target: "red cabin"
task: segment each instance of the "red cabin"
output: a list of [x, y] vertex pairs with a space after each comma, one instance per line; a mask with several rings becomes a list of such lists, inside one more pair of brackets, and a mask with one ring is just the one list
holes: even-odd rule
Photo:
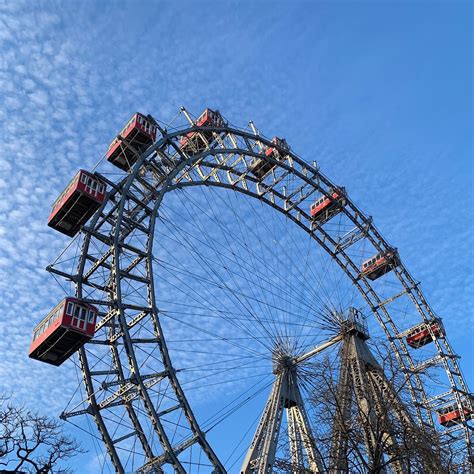
[[[416, 326], [411, 329], [408, 333], [406, 337], [406, 341], [409, 346], [416, 349], [430, 343], [435, 339], [444, 336], [444, 329], [440, 320], [436, 320], [430, 323], [423, 323]], [[429, 332], [431, 327], [432, 334]]]
[[61, 365], [68, 358], [94, 336], [96, 322], [98, 310], [95, 307], [77, 298], [67, 297], [60, 302], [41, 322], [34, 330], [33, 337], [29, 352], [29, 357], [44, 362], [57, 366]]
[[[437, 410], [438, 421], [442, 426], [449, 427], [453, 426], [462, 422], [461, 417], [461, 411], [459, 408], [457, 403], [444, 407]], [[463, 407], [464, 414], [467, 419], [471, 418], [472, 414], [467, 407]]]
[[[252, 159], [250, 164], [249, 169], [254, 176], [259, 179], [263, 179], [276, 165], [268, 160], [256, 157]], [[273, 158], [277, 160], [280, 158], [280, 153], [278, 149], [273, 147], [268, 147], [264, 152], [265, 157], [269, 157]], [[284, 150], [289, 150], [289, 146], [284, 138], [280, 138], [275, 136], [272, 140], [273, 144]]]
[[329, 213], [331, 216], [340, 212], [340, 208], [338, 208], [337, 204], [343, 201], [343, 198], [339, 192], [333, 191], [330, 197], [323, 195], [315, 202], [310, 206], [310, 214], [313, 220], [324, 220], [325, 217], [329, 217]]
[[[208, 147], [214, 140], [214, 136], [212, 131], [195, 131], [187, 133], [180, 141], [179, 148], [188, 153], [199, 153]], [[213, 111], [212, 109], [206, 108], [202, 114], [198, 118], [195, 123], [195, 126], [204, 127], [222, 127], [226, 125], [226, 123], [219, 111]], [[204, 141], [202, 137], [206, 138]]]
[[[289, 150], [288, 143], [287, 145], [286, 139], [277, 137], [276, 136], [272, 138], [272, 143], [281, 148], [285, 150]], [[278, 150], [272, 147], [268, 147], [265, 152], [265, 156], [267, 156], [274, 155], [279, 153]]]
[[149, 119], [142, 114], [137, 112], [132, 117], [109, 146], [106, 155], [108, 161], [123, 170], [128, 171], [137, 160], [140, 153], [146, 150], [156, 139], [156, 135], [157, 129], [155, 124]]
[[79, 171], [54, 203], [48, 221], [48, 226], [62, 233], [72, 237], [78, 232], [80, 228], [96, 211], [104, 201], [106, 192], [106, 186], [98, 177], [84, 170]]
[[370, 280], [374, 280], [387, 273], [391, 271], [393, 266], [398, 263], [398, 257], [395, 250], [390, 250], [383, 254], [377, 254], [369, 259], [362, 263], [361, 269], [361, 273]]

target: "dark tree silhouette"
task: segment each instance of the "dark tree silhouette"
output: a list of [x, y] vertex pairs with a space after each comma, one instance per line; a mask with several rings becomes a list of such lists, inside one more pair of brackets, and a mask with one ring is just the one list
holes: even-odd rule
[[[415, 423], [416, 410], [407, 387], [407, 380], [389, 346], [379, 340], [370, 347], [377, 362], [377, 371], [372, 367], [366, 367], [368, 382], [372, 385], [357, 396], [351, 376], [346, 378], [341, 370], [344, 357], [339, 354], [325, 357], [300, 367], [298, 375], [300, 387], [306, 392], [308, 400], [307, 409], [312, 422], [312, 430], [316, 446], [320, 452], [323, 472], [331, 474], [383, 474], [387, 472], [406, 474], [428, 473], [432, 474], [473, 473], [469, 466], [458, 464], [455, 447], [443, 442], [437, 432], [428, 425], [420, 427]], [[280, 440], [278, 450], [281, 456], [275, 461], [274, 471], [283, 474], [290, 472], [309, 474], [313, 472], [305, 465], [292, 465], [291, 453], [286, 440]], [[344, 449], [334, 451], [335, 434]], [[390, 389], [382, 383], [384, 377]], [[354, 365], [354, 360], [349, 360], [350, 365]]]
[[[427, 427], [422, 429], [406, 421], [415, 418], [415, 411], [406, 388], [406, 379], [389, 349], [379, 342], [373, 349], [381, 368], [393, 390], [389, 392], [375, 388], [374, 398], [363, 398], [364, 407], [360, 405], [352, 387], [344, 390], [350, 395], [352, 402], [349, 412], [345, 412], [342, 404], [344, 396], [341, 391], [339, 357], [336, 361], [326, 357], [309, 368], [306, 377], [309, 382], [314, 421], [318, 428], [317, 432], [319, 445], [323, 448], [323, 456], [329, 460], [331, 456], [330, 448], [335, 419], [346, 446], [343, 472], [366, 473], [378, 473], [388, 469], [398, 473], [396, 465], [403, 465], [403, 473], [426, 472], [441, 473], [454, 472], [448, 449], [441, 445], [436, 433]], [[405, 418], [398, 419], [393, 413], [397, 411], [401, 402], [406, 413]], [[367, 439], [372, 439], [372, 450], [366, 449]], [[388, 432], [395, 444], [389, 441]]]
[[64, 433], [60, 423], [52, 418], [32, 411], [23, 406], [15, 406], [7, 396], [1, 396], [0, 401], [0, 473], [12, 472], [39, 473], [44, 474], [53, 472], [72, 472], [67, 467], [61, 468], [61, 463], [84, 451], [81, 448], [78, 442]]

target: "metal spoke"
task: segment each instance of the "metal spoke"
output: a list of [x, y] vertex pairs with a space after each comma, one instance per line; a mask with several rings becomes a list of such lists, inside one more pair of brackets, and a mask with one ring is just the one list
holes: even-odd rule
[[[166, 131], [158, 121], [159, 139], [138, 157], [127, 174], [96, 173], [108, 184], [107, 199], [81, 232], [47, 269], [56, 278], [66, 280], [78, 296], [98, 306], [100, 316], [94, 340], [79, 351], [78, 362], [84, 388], [64, 414], [65, 419], [93, 418], [115, 471], [162, 472], [190, 472], [196, 464], [221, 474], [227, 470], [209, 442], [215, 430], [270, 386], [267, 380], [250, 391], [252, 380], [264, 381], [278, 348], [280, 357], [274, 383], [242, 472], [267, 472], [271, 468], [302, 472], [321, 472], [326, 469], [306, 401], [317, 390], [307, 372], [317, 354], [341, 341], [339, 380], [342, 405], [327, 450], [335, 469], [345, 470], [343, 458], [349, 446], [343, 431], [353, 402], [363, 406], [367, 398], [379, 409], [385, 396], [394, 402], [394, 419], [402, 419], [415, 430], [427, 428], [445, 436], [459, 467], [472, 459], [472, 398], [462, 376], [457, 357], [444, 334], [439, 338], [430, 325], [438, 319], [400, 258], [382, 277], [372, 280], [361, 271], [362, 261], [393, 248], [343, 189], [289, 149], [261, 135], [253, 123], [243, 130], [222, 120], [217, 124], [202, 126], [183, 108]], [[384, 338], [404, 378], [404, 388], [410, 396], [414, 413], [406, 413], [385, 373], [377, 365], [364, 338], [340, 330], [338, 315], [352, 307], [361, 308], [380, 338]], [[220, 385], [233, 401], [219, 405], [202, 420], [196, 394]], [[406, 340], [414, 326], [426, 323], [431, 350], [415, 350]], [[455, 404], [459, 408], [459, 423], [448, 430], [437, 422], [437, 409]], [[319, 218], [310, 216], [310, 205], [322, 195], [335, 203]], [[278, 457], [285, 450], [277, 445], [277, 434], [286, 422], [287, 458]], [[388, 455], [396, 451], [398, 441], [388, 431], [384, 434]], [[447, 390], [440, 394], [429, 380], [426, 374], [433, 372]], [[377, 441], [368, 432], [364, 447], [369, 454]], [[395, 461], [395, 472], [407, 469], [403, 462]], [[365, 406], [364, 417], [372, 424], [372, 412]], [[281, 354], [291, 354], [285, 365]]]

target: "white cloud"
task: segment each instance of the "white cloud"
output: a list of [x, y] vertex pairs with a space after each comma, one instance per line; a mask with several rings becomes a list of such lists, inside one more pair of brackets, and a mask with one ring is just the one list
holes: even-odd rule
[[[262, 53], [267, 42], [278, 39], [283, 25], [248, 22], [244, 39], [228, 26], [225, 14], [213, 28], [228, 31], [214, 44], [185, 43], [183, 31], [193, 31], [188, 19], [168, 10], [159, 13], [158, 24], [145, 33], [125, 14], [105, 5], [91, 23], [92, 1], [78, 8], [73, 16], [66, 2], [39, 7], [31, 2], [3, 2], [1, 38], [5, 45], [2, 51], [2, 142], [0, 150], [0, 350], [3, 358], [0, 368], [1, 386], [14, 386], [17, 398], [39, 406], [48, 405], [53, 413], [59, 413], [77, 384], [72, 362], [56, 369], [26, 359], [32, 328], [63, 295], [63, 291], [44, 269], [69, 240], [45, 226], [51, 203], [79, 167], [90, 168], [99, 160], [114, 135], [134, 110], [142, 109], [165, 121], [173, 117], [180, 105], [187, 105], [194, 112], [211, 102], [240, 126], [252, 117], [266, 134], [287, 133], [293, 136], [292, 147], [309, 161], [316, 158], [338, 183], [346, 184], [366, 212], [374, 214], [382, 233], [401, 250], [409, 268], [419, 276], [437, 312], [445, 316], [449, 334], [461, 345], [464, 357], [469, 356], [470, 336], [464, 327], [473, 321], [469, 300], [474, 284], [467, 262], [472, 258], [472, 211], [467, 204], [473, 192], [454, 172], [444, 174], [415, 165], [442, 148], [443, 143], [425, 144], [422, 150], [416, 137], [390, 138], [392, 123], [380, 109], [375, 131], [361, 119], [355, 103], [343, 103], [352, 90], [346, 77], [338, 77], [326, 93], [307, 98], [292, 97], [307, 71], [285, 71], [285, 61]], [[230, 325], [215, 326], [214, 318], [201, 318], [203, 328], [224, 336]], [[178, 363], [206, 362], [206, 356], [182, 352]], [[186, 334], [184, 326], [167, 321], [177, 335]], [[392, 162], [377, 159], [382, 155], [400, 157]], [[444, 161], [456, 160], [453, 152], [448, 149]], [[413, 149], [399, 144], [407, 139], [413, 140]], [[230, 54], [239, 39], [241, 52]], [[206, 390], [193, 397], [200, 402]], [[316, 89], [324, 81], [314, 77]], [[324, 76], [324, 60], [319, 69]], [[299, 110], [303, 103], [309, 110]], [[314, 97], [320, 101], [314, 108]], [[225, 283], [232, 283], [228, 274]], [[452, 204], [459, 199], [463, 205]]]

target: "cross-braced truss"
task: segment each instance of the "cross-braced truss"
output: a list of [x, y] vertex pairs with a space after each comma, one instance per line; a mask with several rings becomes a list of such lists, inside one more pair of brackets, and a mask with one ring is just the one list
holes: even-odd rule
[[274, 353], [274, 370], [276, 378], [259, 424], [243, 463], [241, 470], [241, 474], [263, 474], [272, 472], [278, 461], [276, 457], [282, 419], [286, 411], [287, 423], [287, 446], [289, 447], [291, 463], [285, 463], [285, 467], [296, 473], [311, 472], [317, 473], [324, 472], [323, 461], [316, 445], [299, 386], [297, 371], [298, 364], [309, 359], [324, 349], [339, 341], [340, 337], [335, 338], [303, 355], [296, 356], [283, 352], [277, 347]]
[[[138, 158], [130, 172], [117, 181], [101, 176], [110, 188], [105, 203], [83, 229], [77, 243], [80, 249], [79, 263], [74, 269], [62, 260], [62, 253], [47, 270], [74, 283], [77, 296], [98, 306], [101, 313], [94, 340], [79, 352], [79, 360], [86, 394], [80, 404], [62, 413], [64, 420], [83, 415], [92, 416], [116, 472], [124, 472], [132, 451], [145, 471], [158, 472], [169, 467], [177, 472], [186, 472], [195, 455], [215, 472], [226, 472], [225, 467], [212, 449], [191, 408], [170, 356], [156, 295], [154, 234], [165, 194], [200, 186], [228, 189], [256, 199], [280, 213], [312, 239], [327, 254], [353, 285], [382, 329], [403, 372], [415, 411], [414, 424], [439, 430], [443, 444], [451, 446], [457, 464], [468, 469], [472, 458], [472, 430], [470, 418], [473, 409], [469, 391], [462, 376], [456, 356], [445, 337], [437, 337], [429, 324], [436, 316], [421, 292], [418, 284], [399, 260], [392, 268], [393, 283], [383, 286], [360, 273], [360, 260], [352, 249], [370, 247], [374, 253], [383, 254], [393, 248], [383, 238], [368, 217], [351, 200], [343, 188], [336, 186], [315, 167], [287, 149], [282, 149], [261, 135], [252, 123], [247, 130], [224, 124], [214, 127], [198, 127], [186, 113], [191, 122], [168, 131], [160, 127], [160, 138]], [[289, 412], [289, 424], [298, 446], [307, 446], [307, 450], [292, 449], [292, 459], [298, 464], [303, 456], [311, 466], [317, 465], [317, 450], [309, 447], [310, 431], [303, 407], [294, 391], [297, 409]], [[320, 195], [331, 197], [335, 189], [345, 197], [335, 205], [346, 226], [331, 227], [334, 209], [328, 218], [315, 221], [309, 213], [309, 205]], [[405, 340], [406, 332], [415, 323], [427, 323], [434, 351], [429, 357], [415, 356]], [[461, 413], [457, 422], [448, 429], [438, 425], [434, 419], [438, 407], [455, 404]], [[357, 382], [362, 388], [385, 381], [376, 370], [370, 375], [348, 371], [341, 374], [341, 383]], [[444, 391], [432, 394], [425, 389], [424, 373], [435, 368], [445, 375]], [[344, 433], [335, 429], [333, 457], [337, 463], [344, 449]], [[199, 147], [180, 148], [179, 139], [195, 132], [201, 141]], [[263, 177], [251, 173], [251, 160], [264, 160], [269, 170]], [[400, 318], [397, 305], [412, 308], [415, 315], [409, 326]], [[275, 386], [283, 387], [288, 374]], [[272, 413], [277, 414], [281, 408], [272, 406]], [[272, 146], [277, 153], [264, 154]]]
[[[353, 424], [353, 404], [361, 425], [364, 427], [364, 439], [367, 457], [367, 470], [386, 472], [386, 466], [390, 466], [390, 471], [397, 473], [410, 472], [410, 457], [419, 456], [424, 467], [430, 472], [443, 472], [443, 462], [439, 451], [430, 443], [426, 432], [415, 423], [396, 390], [371, 352], [366, 342], [367, 336], [364, 332], [354, 330], [346, 332], [340, 352], [340, 372], [337, 390], [335, 414], [332, 433], [332, 441], [330, 453], [330, 471], [335, 473], [348, 472], [349, 468], [347, 463], [349, 444], [353, 441], [350, 434]], [[395, 427], [394, 417], [399, 421]]]

